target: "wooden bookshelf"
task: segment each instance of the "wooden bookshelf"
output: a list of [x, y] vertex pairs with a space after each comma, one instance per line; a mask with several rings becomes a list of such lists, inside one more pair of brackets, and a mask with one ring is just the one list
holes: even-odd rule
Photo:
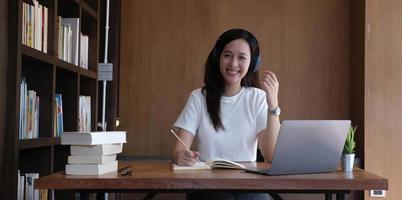
[[[13, 155], [10, 166], [10, 189], [10, 195], [6, 195], [7, 199], [17, 199], [17, 169], [24, 173], [38, 173], [42, 176], [65, 169], [69, 148], [60, 144], [60, 137], [53, 137], [55, 125], [54, 120], [54, 104], [55, 94], [62, 94], [63, 104], [63, 121], [64, 131], [78, 131], [79, 95], [91, 96], [91, 130], [96, 130], [98, 101], [98, 70], [97, 72], [99, 45], [99, 0], [38, 0], [39, 3], [48, 9], [47, 53], [40, 51], [22, 43], [23, 3], [32, 4], [31, 0], [9, 0], [10, 8], [19, 12], [10, 12], [10, 22], [15, 21], [15, 25], [9, 26], [16, 31], [16, 36], [10, 38], [14, 46], [8, 49], [15, 49], [15, 61], [16, 65], [12, 72], [15, 77], [15, 85], [8, 87], [15, 91], [15, 108], [11, 118], [8, 122], [14, 124], [8, 136], [13, 137], [14, 144]], [[88, 70], [59, 58], [58, 53], [59, 41], [57, 16], [64, 18], [79, 18], [79, 31], [88, 36], [89, 40], [88, 55]], [[29, 139], [19, 139], [20, 113], [19, 109], [20, 101], [20, 84], [23, 77], [26, 81], [29, 90], [35, 90], [40, 99], [39, 114], [39, 138]], [[72, 199], [72, 193], [63, 193], [55, 192], [55, 199]], [[52, 199], [52, 194], [50, 190], [47, 198]]]
[[52, 138], [48, 137], [39, 137], [41, 138], [29, 139], [19, 140], [19, 144], [18, 145], [19, 150], [30, 149], [38, 148], [43, 147], [48, 147], [52, 146], [53, 142]]

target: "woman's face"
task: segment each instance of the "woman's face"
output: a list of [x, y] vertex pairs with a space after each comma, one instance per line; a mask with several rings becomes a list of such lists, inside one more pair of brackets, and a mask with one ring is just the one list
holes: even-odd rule
[[251, 61], [251, 53], [249, 45], [244, 39], [236, 39], [227, 44], [224, 48], [220, 56], [220, 71], [225, 80], [225, 86], [240, 86], [242, 78], [246, 75]]

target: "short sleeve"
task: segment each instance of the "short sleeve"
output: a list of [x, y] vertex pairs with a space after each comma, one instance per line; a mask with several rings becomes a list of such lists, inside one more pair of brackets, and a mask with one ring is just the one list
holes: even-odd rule
[[184, 129], [190, 132], [194, 135], [195, 135], [200, 122], [201, 112], [201, 102], [193, 92], [189, 97], [185, 106], [183, 110], [176, 121], [173, 126], [176, 127]]
[[268, 107], [266, 100], [266, 98], [265, 93], [259, 93], [257, 102], [256, 115], [256, 127], [257, 133], [261, 132], [262, 130], [266, 129], [267, 125], [267, 121]]

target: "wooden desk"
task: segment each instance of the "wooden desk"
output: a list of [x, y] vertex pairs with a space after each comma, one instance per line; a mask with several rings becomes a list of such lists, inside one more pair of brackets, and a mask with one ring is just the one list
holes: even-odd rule
[[[69, 190], [83, 190], [113, 192], [119, 191], [124, 192], [139, 192], [143, 191], [158, 192], [178, 192], [201, 191], [228, 191], [251, 192], [267, 192], [267, 191], [292, 193], [324, 193], [331, 192], [335, 193], [339, 192], [346, 193], [350, 191], [359, 191], [375, 189], [387, 190], [388, 186], [388, 180], [363, 170], [356, 170], [351, 173], [346, 173], [339, 171], [331, 173], [290, 175], [274, 176], [268, 176], [246, 173], [241, 170], [208, 170], [186, 171], [171, 171], [168, 161], [126, 162], [119, 161], [119, 168], [129, 165], [134, 167], [134, 171], [132, 176], [122, 176], [117, 173], [111, 173], [99, 176], [77, 176], [65, 175], [63, 171], [39, 178], [35, 183], [35, 188], [44, 189]], [[265, 163], [246, 163], [246, 165], [256, 165], [259, 167], [264, 167]]]

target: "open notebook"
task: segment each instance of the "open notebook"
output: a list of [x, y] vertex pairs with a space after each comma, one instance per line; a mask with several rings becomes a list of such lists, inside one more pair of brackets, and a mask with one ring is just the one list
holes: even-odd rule
[[229, 160], [223, 159], [212, 159], [214, 160], [209, 160], [205, 162], [199, 161], [201, 162], [197, 162], [192, 166], [180, 166], [174, 163], [173, 162], [171, 166], [173, 170], [198, 170], [213, 169], [217, 168], [226, 169], [243, 169], [247, 168], [243, 165]]

